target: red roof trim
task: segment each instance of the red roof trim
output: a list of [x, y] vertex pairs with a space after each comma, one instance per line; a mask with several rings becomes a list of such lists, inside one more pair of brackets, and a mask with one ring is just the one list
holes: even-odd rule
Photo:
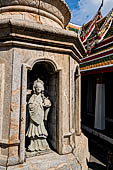
[[89, 31], [86, 35], [84, 39], [81, 41], [86, 41], [86, 39], [87, 39], [89, 35], [92, 31], [94, 27], [96, 22], [92, 25], [92, 26]]
[[84, 62], [98, 58], [103, 57], [112, 53], [113, 53], [113, 47], [111, 50], [102, 52], [103, 53], [100, 53], [91, 57], [85, 58], [81, 60], [81, 63]]
[[82, 76], [84, 76], [96, 74], [102, 74], [106, 72], [113, 72], [113, 66], [110, 67], [100, 68], [93, 70], [82, 72], [81, 73]]
[[99, 42], [99, 43], [95, 45], [94, 49], [95, 49], [101, 46], [106, 44], [106, 46], [109, 42], [113, 41], [113, 36], [111, 37], [106, 39], [101, 42]]

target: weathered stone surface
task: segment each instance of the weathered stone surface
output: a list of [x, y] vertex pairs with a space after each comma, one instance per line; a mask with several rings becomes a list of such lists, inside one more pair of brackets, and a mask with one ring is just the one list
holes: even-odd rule
[[6, 170], [6, 167], [0, 166], [0, 170]]
[[[0, 10], [0, 65], [2, 80], [0, 84], [3, 88], [0, 92], [0, 103], [2, 104], [0, 108], [1, 115], [0, 119], [1, 126], [0, 133], [1, 137], [0, 144], [1, 149], [0, 152], [0, 166], [8, 167], [8, 170], [38, 170], [52, 170], [71, 170], [69, 169], [77, 170], [87, 170], [86, 160], [88, 156], [87, 139], [81, 134], [80, 117], [80, 75], [78, 74], [80, 58], [81, 58], [84, 51], [84, 49], [79, 39], [76, 34], [63, 29], [67, 24], [70, 18], [70, 14], [64, 0], [58, 0], [54, 1], [48, 0], [40, 0], [40, 5], [38, 0], [33, 1], [27, 0], [5, 0], [0, 2], [1, 7]], [[39, 76], [41, 76], [46, 85], [46, 95], [50, 97], [51, 105], [50, 113], [48, 116], [48, 140], [52, 148], [57, 151], [57, 153], [53, 152], [48, 154], [27, 158], [25, 152], [25, 145], [29, 144], [25, 141], [25, 137], [27, 126], [26, 122], [29, 123], [28, 118], [28, 111], [26, 103], [27, 103], [32, 93], [32, 87], [33, 83]], [[4, 93], [4, 99], [2, 94]]]
[[[27, 158], [26, 163], [18, 165], [13, 167], [9, 167], [8, 170], [16, 170], [14, 169], [19, 170], [82, 170], [80, 166], [77, 162], [76, 159], [73, 154], [63, 155], [58, 155], [57, 153], [53, 152], [54, 153], [45, 154], [47, 155], [38, 156], [31, 158]], [[82, 169], [85, 170], [87, 169]]]
[[4, 64], [0, 64], [0, 131], [1, 129], [0, 134], [0, 141], [2, 138], [2, 126], [3, 128], [2, 124], [3, 120], [2, 121], [3, 117], [3, 108], [4, 94], [4, 85], [5, 71], [5, 65]]
[[90, 155], [88, 151], [88, 140], [81, 132], [81, 135], [80, 136], [76, 136], [75, 138], [76, 142], [76, 146], [73, 152], [73, 153], [77, 159], [78, 161], [78, 162], [82, 168], [84, 170], [88, 169], [87, 162], [89, 161]]
[[[11, 65], [12, 69], [13, 76], [9, 84], [13, 81], [13, 85], [11, 89], [13, 103], [17, 102], [16, 108], [11, 109], [11, 113], [9, 121], [11, 126], [10, 134], [11, 139], [13, 135], [17, 136], [13, 138], [12, 143], [5, 143], [9, 151], [8, 165], [12, 165], [16, 164], [20, 162], [24, 162], [25, 158], [24, 146], [25, 142], [23, 142], [25, 136], [25, 117], [26, 113], [25, 109], [21, 112], [22, 116], [22, 121], [19, 121], [19, 116], [20, 112], [19, 108], [23, 108], [22, 104], [26, 104], [26, 98], [23, 94], [19, 99], [20, 94], [28, 93], [23, 88], [27, 88], [27, 79], [24, 77], [27, 77], [27, 69], [33, 69], [34, 65], [38, 63], [48, 63], [52, 66], [55, 73], [53, 77], [51, 77], [52, 81], [49, 85], [53, 90], [49, 93], [51, 97], [52, 102], [57, 104], [52, 105], [54, 106], [51, 122], [50, 120], [51, 127], [55, 130], [50, 134], [54, 134], [50, 140], [57, 152], [61, 154], [66, 154], [72, 152], [73, 148], [76, 144], [77, 136], [74, 141], [72, 136], [76, 136], [74, 122], [80, 124], [80, 120], [79, 115], [77, 120], [73, 117], [71, 117], [72, 113], [70, 109], [70, 98], [71, 100], [70, 91], [73, 88], [70, 88], [70, 57], [74, 66], [72, 68], [73, 74], [75, 69], [74, 64], [76, 65], [77, 61], [74, 60], [69, 53], [63, 54], [58, 52], [58, 48], [64, 50], [65, 44], [62, 49], [56, 42], [57, 49], [53, 48], [50, 50], [45, 50], [36, 48], [31, 48], [31, 43], [28, 44], [26, 49], [26, 41], [21, 44], [18, 40], [19, 46], [15, 44], [15, 47], [11, 46], [13, 50], [11, 56], [13, 56], [12, 61], [13, 61]], [[86, 159], [86, 155], [80, 159], [85, 163], [81, 163], [81, 166], [78, 167], [79, 170], [82, 166], [86, 166], [86, 162], [81, 159]], [[23, 135], [19, 142], [19, 126], [24, 128], [20, 130]], [[74, 167], [77, 166], [77, 158], [75, 157], [72, 164]], [[33, 42], [32, 46], [40, 44], [41, 40], [38, 40], [35, 45]], [[24, 69], [22, 72], [21, 67], [24, 62]], [[79, 110], [72, 114], [80, 114]], [[48, 40], [47, 43], [50, 47], [50, 40]], [[54, 82], [54, 81], [56, 76], [57, 82], [58, 83]], [[84, 147], [85, 143], [84, 142], [82, 150], [84, 151]], [[29, 42], [29, 37], [25, 36], [27, 39]], [[78, 153], [76, 157], [81, 157]], [[68, 164], [64, 167], [68, 169]], [[12, 67], [14, 63], [16, 63], [14, 67]], [[59, 96], [57, 100], [55, 96]], [[83, 139], [78, 137], [81, 141]], [[74, 81], [72, 87], [73, 87], [75, 82]], [[20, 151], [23, 153], [19, 154], [19, 152]], [[54, 34], [54, 38], [57, 36]], [[46, 45], [43, 47], [46, 49]], [[17, 88], [17, 91], [13, 90]], [[74, 161], [76, 165], [73, 165]], [[21, 78], [21, 75], [25, 75], [23, 76]], [[21, 83], [23, 84], [21, 88]], [[72, 126], [70, 125], [72, 121]], [[79, 147], [79, 142], [77, 147]], [[20, 90], [24, 91], [24, 93]], [[13, 117], [15, 118], [13, 121]], [[54, 88], [52, 87], [57, 86]], [[17, 104], [20, 103], [20, 105]], [[58, 37], [58, 32], [57, 35]], [[22, 36], [21, 39], [22, 41]], [[78, 86], [79, 88], [79, 83]], [[12, 127], [17, 127], [15, 128]], [[56, 130], [56, 135], [55, 133]], [[22, 78], [22, 82], [21, 81]]]
[[14, 18], [26, 20], [29, 20], [30, 22], [34, 20], [34, 21], [42, 23], [46, 23], [49, 25], [53, 25], [57, 27], [66, 27], [70, 19], [70, 12], [68, 7], [65, 1], [59, 0], [55, 1], [47, 0], [26, 0], [4, 0], [0, 1], [0, 19], [9, 18]]

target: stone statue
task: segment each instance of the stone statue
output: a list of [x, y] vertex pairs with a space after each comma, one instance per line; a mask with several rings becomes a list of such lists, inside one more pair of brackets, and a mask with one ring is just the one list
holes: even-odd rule
[[42, 80], [38, 79], [39, 80], [34, 81], [33, 89], [34, 93], [31, 97], [28, 103], [28, 105], [30, 116], [30, 122], [29, 127], [26, 134], [30, 139], [30, 144], [28, 148], [29, 151], [43, 151], [49, 149], [49, 146], [47, 142], [47, 138], [48, 134], [44, 123], [46, 122], [47, 124], [47, 118], [49, 110], [50, 110], [51, 104], [51, 103], [47, 96], [46, 98], [44, 95], [44, 84]]

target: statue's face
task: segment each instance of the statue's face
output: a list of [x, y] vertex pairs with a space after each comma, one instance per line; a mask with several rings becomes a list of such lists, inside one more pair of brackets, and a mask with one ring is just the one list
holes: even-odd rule
[[38, 82], [35, 88], [36, 94], [37, 94], [41, 93], [44, 89], [43, 85], [39, 83]]

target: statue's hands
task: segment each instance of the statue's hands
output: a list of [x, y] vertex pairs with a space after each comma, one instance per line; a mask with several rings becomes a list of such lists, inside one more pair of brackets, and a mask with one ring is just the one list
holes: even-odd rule
[[32, 103], [30, 103], [29, 106], [29, 110], [32, 111], [33, 111], [33, 107], [34, 108]]
[[37, 106], [38, 106], [36, 102], [35, 102], [31, 104], [29, 104], [29, 109], [30, 111], [34, 111], [37, 110]]
[[47, 98], [49, 97], [45, 98], [44, 99], [44, 107], [48, 107], [46, 108], [51, 107], [51, 103], [49, 99]]

